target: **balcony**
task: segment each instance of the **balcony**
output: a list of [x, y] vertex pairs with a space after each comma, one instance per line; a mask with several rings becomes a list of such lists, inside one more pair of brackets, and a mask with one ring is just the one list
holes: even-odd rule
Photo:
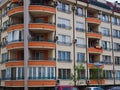
[[38, 65], [45, 66], [56, 66], [56, 62], [55, 59], [44, 59], [34, 58], [30, 58], [28, 64], [30, 66], [40, 66]]
[[97, 19], [99, 18], [91, 17], [89, 17], [86, 19], [88, 23], [91, 23], [99, 25], [101, 24], [101, 20]]
[[28, 43], [29, 48], [36, 48], [49, 49], [53, 49], [57, 46], [56, 45], [54, 41], [46, 40], [47, 41], [43, 40], [45, 41], [40, 40], [42, 41], [38, 40], [29, 40], [29, 45]]
[[55, 24], [51, 23], [47, 22], [49, 23], [46, 23], [42, 22], [44, 23], [38, 22], [33, 22], [29, 24], [29, 29], [32, 31], [40, 31], [44, 32], [49, 31], [55, 31], [56, 29], [56, 28]]
[[[56, 84], [56, 80], [28, 80], [28, 85], [29, 87], [33, 86], [34, 87], [47, 86], [55, 86]], [[5, 81], [5, 86], [10, 87], [23, 87], [24, 85], [24, 81], [19, 80], [21, 81], [16, 80], [18, 81]]]
[[19, 41], [14, 41], [10, 43], [7, 44], [7, 50], [18, 49], [23, 49], [24, 47], [24, 42], [22, 41], [17, 40]]
[[56, 84], [56, 80], [29, 80], [28, 82], [28, 86], [37, 86], [35, 87], [39, 86], [37, 87], [43, 86], [41, 87], [46, 86], [55, 86]]
[[95, 38], [100, 39], [102, 38], [102, 34], [100, 32], [90, 31], [88, 32], [87, 33], [87, 37], [91, 38]]
[[5, 81], [5, 86], [10, 87], [23, 87], [24, 85], [24, 81], [20, 81], [22, 80], [18, 81], [20, 80], [15, 81], [17, 80], [13, 81]]
[[[92, 79], [94, 80], [91, 79], [90, 81], [90, 85], [98, 85], [98, 81], [99, 82], [96, 78], [96, 80]], [[105, 80], [103, 78], [101, 81], [100, 79], [100, 84], [104, 85], [105, 84]]]
[[103, 50], [101, 46], [96, 46], [94, 47], [89, 47], [88, 50], [89, 53], [95, 53], [100, 54], [104, 51]]
[[8, 62], [6, 62], [5, 66], [8, 67], [15, 67], [24, 66], [24, 59], [20, 60], [21, 59], [10, 59], [12, 60], [8, 60]]
[[31, 14], [35, 14], [33, 15], [38, 14], [40, 15], [41, 13], [45, 15], [49, 15], [54, 14], [56, 13], [56, 9], [53, 7], [49, 5], [47, 5], [36, 3], [31, 3], [29, 7], [29, 12], [30, 10]]
[[18, 17], [23, 15], [23, 10], [24, 12], [23, 7], [22, 5], [18, 5], [14, 7], [10, 7], [12, 8], [8, 11], [8, 16], [16, 16], [17, 14]]
[[[89, 63], [88, 66], [90, 68], [95, 68], [96, 66], [95, 67], [94, 63]], [[101, 67], [100, 65], [100, 68], [104, 68], [104, 64], [103, 63]]]
[[9, 24], [9, 28], [8, 26], [7, 31], [8, 32], [15, 30], [20, 30], [24, 29], [24, 26], [22, 22], [15, 22], [17, 23], [13, 23]]
[[96, 1], [90, 0], [90, 4], [103, 8], [109, 10], [111, 10], [111, 7], [106, 4]]

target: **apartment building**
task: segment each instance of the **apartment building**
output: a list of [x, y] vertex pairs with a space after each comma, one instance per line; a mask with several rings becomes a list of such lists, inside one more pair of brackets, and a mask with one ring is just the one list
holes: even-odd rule
[[[98, 84], [107, 86], [116, 85], [120, 85], [120, 4], [117, 2], [113, 3], [103, 0], [2, 0], [0, 4], [0, 10], [1, 16], [0, 23], [1, 31], [0, 38], [1, 42], [0, 55], [0, 75], [1, 79], [0, 82], [1, 90], [54, 90], [54, 87], [58, 85], [74, 85], [74, 83], [71, 79], [71, 75], [75, 74], [74, 67], [75, 66], [83, 64], [84, 68], [80, 74], [79, 83], [76, 85], [80, 87], [85, 86], [99, 85]], [[100, 73], [96, 72], [95, 69], [96, 67], [103, 71]], [[99, 63], [97, 67], [95, 63]]]

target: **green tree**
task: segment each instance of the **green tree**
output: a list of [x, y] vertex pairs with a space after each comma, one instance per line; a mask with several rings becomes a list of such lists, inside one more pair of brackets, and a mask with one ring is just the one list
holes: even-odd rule
[[81, 65], [75, 65], [74, 68], [74, 74], [71, 74], [71, 79], [73, 80], [75, 87], [78, 82], [79, 84], [79, 81], [80, 77], [81, 79], [80, 74], [84, 69], [84, 68], [83, 64], [79, 64]]

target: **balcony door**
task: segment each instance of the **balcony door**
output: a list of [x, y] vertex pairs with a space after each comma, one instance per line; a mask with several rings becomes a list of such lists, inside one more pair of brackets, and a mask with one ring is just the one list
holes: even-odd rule
[[44, 52], [35, 52], [35, 56], [36, 60], [44, 60]]

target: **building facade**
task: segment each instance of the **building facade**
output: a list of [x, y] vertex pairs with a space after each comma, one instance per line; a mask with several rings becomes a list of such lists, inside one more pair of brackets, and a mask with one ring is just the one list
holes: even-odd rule
[[[75, 83], [71, 79], [71, 75], [76, 75], [75, 72], [74, 67], [83, 64], [84, 68], [79, 74], [78, 83], [75, 84], [80, 87], [90, 85], [97, 85], [99, 84], [104, 86], [116, 85], [120, 85], [120, 4], [117, 2], [113, 3], [103, 0], [3, 0], [0, 4], [0, 8], [1, 17], [0, 22], [1, 32], [0, 37], [1, 43], [0, 54], [0, 58], [1, 62], [0, 66], [1, 74], [0, 72], [1, 81], [0, 85], [2, 88], [0, 89], [11, 90], [54, 90], [55, 85], [74, 85]], [[96, 65], [98, 62], [100, 66]], [[100, 72], [96, 71], [100, 69]]]

